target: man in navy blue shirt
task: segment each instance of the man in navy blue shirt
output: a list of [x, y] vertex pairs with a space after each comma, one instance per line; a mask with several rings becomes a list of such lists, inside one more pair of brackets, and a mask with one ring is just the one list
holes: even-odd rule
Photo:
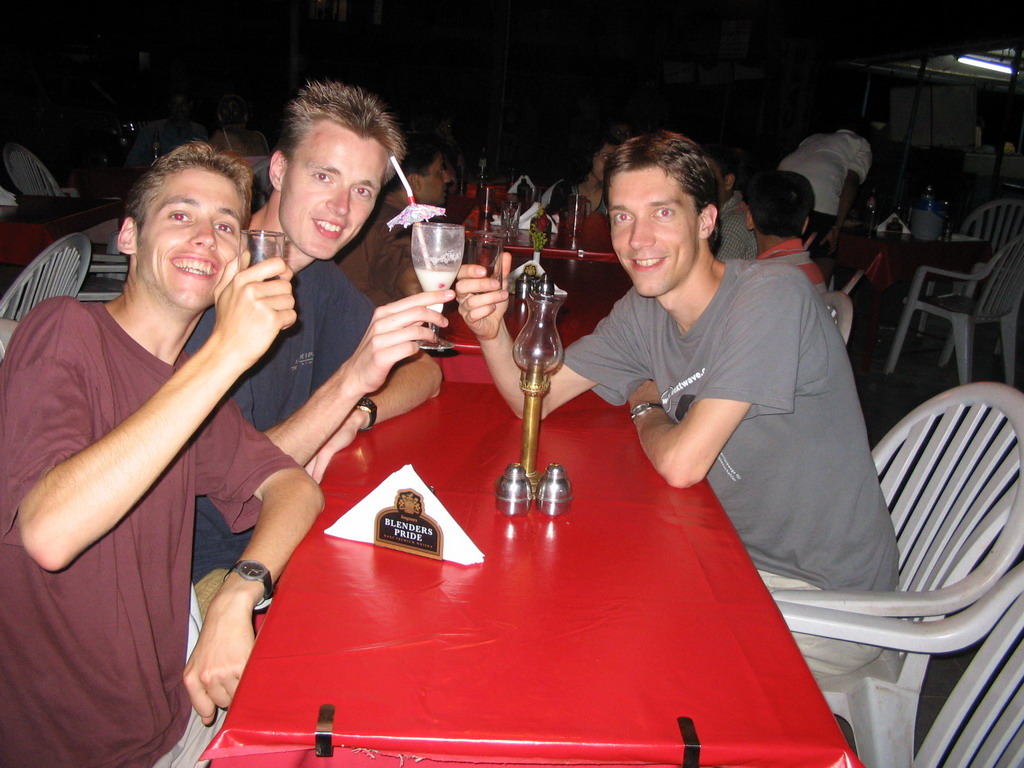
[[[360, 231], [392, 173], [388, 155], [402, 159], [406, 147], [400, 129], [379, 98], [360, 89], [335, 82], [309, 83], [286, 108], [280, 142], [271, 159], [270, 174], [273, 190], [266, 206], [253, 216], [250, 228], [283, 231], [289, 240], [286, 260], [295, 274], [293, 283], [299, 319], [231, 391], [247, 419], [319, 481], [331, 457], [377, 421], [406, 412], [437, 393], [441, 379], [438, 366], [416, 346], [432, 336], [423, 323], [448, 324], [440, 314], [426, 307], [455, 298], [452, 291], [425, 292], [376, 309], [331, 260]], [[193, 577], [197, 582], [213, 570], [230, 567], [244, 547], [248, 534], [231, 534], [206, 498], [198, 502]], [[212, 312], [206, 314], [188, 345], [201, 345], [213, 324]]]

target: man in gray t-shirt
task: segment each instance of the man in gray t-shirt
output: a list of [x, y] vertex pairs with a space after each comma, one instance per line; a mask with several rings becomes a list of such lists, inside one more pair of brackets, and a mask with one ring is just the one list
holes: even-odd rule
[[718, 398], [750, 404], [706, 475], [760, 570], [806, 581], [823, 588], [890, 589], [894, 584], [894, 537], [871, 459], [846, 350], [835, 323], [807, 280], [793, 266], [728, 260], [717, 293], [691, 328], [684, 334], [657, 301], [631, 290], [592, 334], [568, 348], [565, 363], [574, 372], [596, 382], [595, 391], [609, 402], [621, 404], [649, 378], [655, 382], [669, 421], [681, 422], [697, 402]]
[[[804, 276], [791, 265], [718, 261], [708, 245], [716, 226], [715, 179], [700, 148], [681, 135], [661, 132], [626, 141], [607, 162], [605, 179], [613, 245], [634, 286], [592, 334], [571, 346], [543, 404], [547, 412], [592, 387], [612, 403], [628, 402], [641, 444], [656, 469], [672, 486], [685, 487], [708, 478], [769, 587], [891, 589], [896, 583], [896, 540], [875, 475], [844, 344], [822, 302]], [[464, 319], [478, 337], [492, 377], [508, 403], [518, 413], [522, 403], [509, 335], [502, 320], [508, 297], [497, 281], [484, 277], [481, 267], [465, 267], [455, 290]], [[815, 674], [832, 674], [857, 668], [877, 654], [877, 649], [850, 652], [850, 644], [826, 641], [839, 648], [802, 648]]]

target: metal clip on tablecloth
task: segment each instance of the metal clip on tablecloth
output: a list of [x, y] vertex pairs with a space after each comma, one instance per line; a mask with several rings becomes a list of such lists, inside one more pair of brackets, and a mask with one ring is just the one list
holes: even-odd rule
[[685, 717], [679, 717], [677, 720], [683, 741], [684, 749], [682, 768], [698, 768], [699, 764], [700, 748], [700, 742], [692, 719]]
[[333, 756], [332, 734], [335, 711], [335, 705], [325, 704], [320, 707], [316, 726], [315, 737], [315, 755], [318, 757], [329, 757]]

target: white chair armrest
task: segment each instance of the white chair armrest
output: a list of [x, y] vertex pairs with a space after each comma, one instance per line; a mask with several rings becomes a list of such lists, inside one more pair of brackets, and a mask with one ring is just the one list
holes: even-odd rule
[[904, 618], [876, 616], [813, 605], [804, 605], [781, 601], [780, 596], [823, 594], [791, 590], [777, 592], [773, 595], [791, 631], [918, 653], [936, 653], [960, 650], [983, 638], [1009, 606], [1024, 590], [1024, 564], [1008, 572], [993, 589], [971, 606], [953, 616], [929, 621], [914, 621]]
[[981, 274], [982, 270], [977, 272], [967, 273], [960, 272], [933, 267], [925, 265], [917, 268], [914, 279], [917, 280], [918, 275], [936, 276], [940, 276], [963, 281], [975, 281], [981, 279], [987, 275], [987, 270], [984, 270], [986, 274]]
[[61, 188], [61, 192], [68, 197], [80, 197], [80, 192], [75, 188]]
[[959, 582], [951, 587], [923, 592], [831, 590], [781, 590], [771, 593], [777, 603], [799, 604], [843, 612], [882, 617], [911, 618], [942, 616], [957, 610], [974, 601], [984, 590], [974, 590], [974, 583]]

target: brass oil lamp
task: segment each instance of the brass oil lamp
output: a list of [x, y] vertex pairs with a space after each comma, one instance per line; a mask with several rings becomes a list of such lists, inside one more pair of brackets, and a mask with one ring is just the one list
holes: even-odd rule
[[558, 311], [564, 301], [566, 294], [556, 290], [549, 276], [544, 274], [527, 296], [529, 315], [526, 323], [514, 342], [513, 349], [513, 359], [521, 370], [520, 387], [524, 395], [522, 426], [521, 457], [520, 462], [529, 480], [534, 497], [541, 474], [537, 469], [536, 464], [543, 398], [550, 388], [550, 375], [556, 371], [563, 361], [564, 349], [557, 331], [555, 322]]

